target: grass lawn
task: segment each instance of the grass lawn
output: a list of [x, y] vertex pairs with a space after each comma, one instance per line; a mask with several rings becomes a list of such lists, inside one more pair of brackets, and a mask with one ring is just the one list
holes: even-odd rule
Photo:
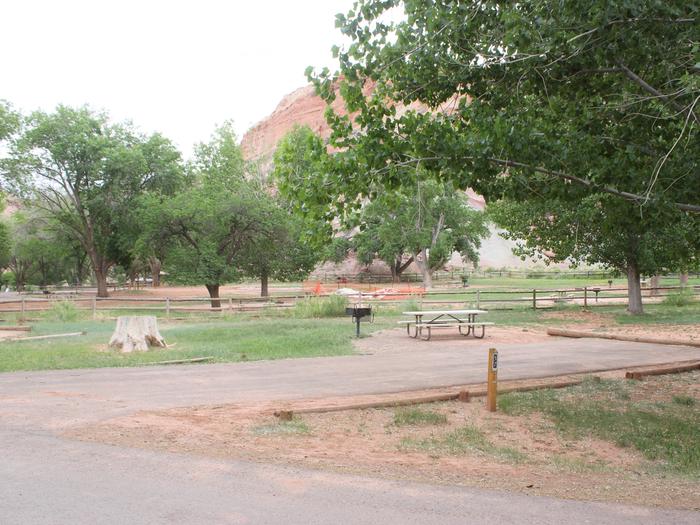
[[499, 409], [508, 415], [525, 416], [538, 412], [553, 422], [558, 432], [570, 439], [578, 439], [589, 436], [612, 442], [618, 446], [636, 449], [648, 460], [653, 462], [652, 467], [700, 479], [700, 407], [696, 398], [688, 395], [675, 395], [674, 391], [685, 385], [697, 384], [700, 373], [690, 373], [649, 380], [641, 383], [621, 380], [590, 380], [578, 386], [560, 390], [547, 389], [530, 392], [505, 394], [499, 397]]
[[[252, 360], [351, 354], [354, 327], [348, 318], [298, 319], [284, 317], [260, 319], [238, 318], [205, 321], [169, 322], [160, 318], [159, 328], [170, 348], [126, 354], [108, 348], [107, 344], [116, 324], [114, 320], [93, 321], [89, 320], [68, 322], [42, 321], [32, 323], [32, 335], [38, 335], [86, 331], [87, 335], [78, 337], [32, 341], [0, 342], [0, 372], [24, 370], [82, 368], [120, 366], [136, 366], [157, 361], [213, 356], [215, 362], [231, 362]], [[366, 334], [387, 324], [362, 325], [362, 333]]]
[[[217, 362], [321, 356], [350, 354], [355, 331], [350, 319], [344, 315], [344, 305], [335, 298], [306, 300], [295, 309], [283, 311], [263, 311], [253, 314], [225, 314], [217, 317], [204, 313], [191, 313], [180, 320], [159, 319], [161, 332], [171, 347], [143, 353], [123, 354], [106, 347], [115, 326], [114, 316], [121, 315], [154, 314], [150, 312], [126, 311], [100, 311], [104, 319], [88, 320], [89, 313], [82, 311], [50, 311], [35, 314], [37, 318], [30, 322], [33, 331], [27, 335], [39, 335], [86, 331], [86, 336], [38, 341], [0, 342], [0, 372], [27, 370], [104, 367], [111, 366], [136, 366], [158, 361], [210, 356]], [[624, 313], [624, 306], [596, 307], [595, 312], [607, 315], [619, 324], [692, 324], [700, 322], [700, 301], [683, 306], [660, 304], [646, 305], [644, 316], [630, 316]], [[490, 310], [487, 319], [501, 326], [547, 325], [576, 322], [575, 314], [581, 308], [571, 305], [562, 305], [552, 309], [536, 311], [523, 306], [508, 310]], [[402, 318], [401, 312], [418, 308], [414, 300], [399, 303], [375, 303], [375, 323], [362, 323], [361, 333], [365, 335], [377, 330], [396, 327], [396, 322]], [[553, 311], [569, 311], [575, 315], [558, 318], [548, 314]], [[18, 320], [6, 315], [6, 324], [15, 324]], [[62, 315], [70, 320], [59, 321]]]

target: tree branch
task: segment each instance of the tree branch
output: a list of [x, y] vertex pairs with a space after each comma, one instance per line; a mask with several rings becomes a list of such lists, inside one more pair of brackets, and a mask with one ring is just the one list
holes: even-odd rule
[[[485, 159], [493, 163], [507, 167], [509, 166], [526, 169], [586, 186], [602, 192], [614, 195], [625, 199], [634, 202], [642, 203], [648, 201], [647, 197], [641, 195], [623, 191], [607, 186], [601, 185], [587, 179], [567, 174], [563, 172], [548, 169], [510, 160], [490, 157]], [[392, 164], [392, 167], [398, 167], [410, 165], [423, 161], [432, 161], [441, 160], [442, 157], [429, 157], [413, 158], [408, 160]], [[683, 211], [694, 213], [700, 213], [700, 205], [680, 203], [673, 203], [677, 208]], [[377, 170], [373, 170], [375, 174], [381, 173], [391, 166]], [[461, 157], [462, 160], [476, 160], [476, 157]]]
[[[644, 196], [628, 192], [618, 190], [612, 187], [599, 185], [588, 179], [578, 177], [561, 172], [547, 169], [509, 160], [493, 158], [489, 158], [488, 161], [505, 166], [509, 166], [533, 170], [533, 171], [565, 180], [590, 187], [602, 192], [618, 196], [630, 201], [637, 202], [644, 202], [648, 199]], [[681, 210], [696, 213], [700, 213], [700, 205], [677, 203], [673, 204]]]
[[691, 108], [685, 108], [676, 102], [667, 95], [657, 90], [628, 68], [625, 64], [618, 60], [618, 65], [627, 78], [638, 85], [647, 92], [662, 100], [670, 105], [680, 113], [686, 113], [692, 117], [694, 121], [700, 123], [700, 121]]

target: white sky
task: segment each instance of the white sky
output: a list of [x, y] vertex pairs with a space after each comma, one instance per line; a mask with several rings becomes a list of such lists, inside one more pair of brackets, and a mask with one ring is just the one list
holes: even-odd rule
[[28, 0], [3, 0], [0, 6], [0, 47], [3, 57], [0, 67], [0, 97], [26, 113], [36, 109], [51, 110], [59, 103], [75, 106], [87, 104], [94, 109], [105, 110], [117, 121], [130, 119], [144, 132], [159, 131], [174, 141], [187, 157], [194, 143], [207, 140], [216, 124], [232, 118], [240, 138], [247, 129], [270, 113], [284, 95], [306, 84], [304, 72], [307, 65], [335, 68], [330, 51], [331, 45], [344, 42], [334, 24], [335, 13], [349, 11], [353, 0]]

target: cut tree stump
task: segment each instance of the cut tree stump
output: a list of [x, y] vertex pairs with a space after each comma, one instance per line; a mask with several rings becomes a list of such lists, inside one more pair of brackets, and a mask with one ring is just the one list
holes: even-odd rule
[[117, 318], [117, 325], [109, 343], [110, 347], [120, 348], [122, 352], [127, 353], [134, 351], [147, 351], [150, 346], [163, 347], [167, 347], [165, 342], [157, 327], [157, 318], [154, 316], [121, 316]]

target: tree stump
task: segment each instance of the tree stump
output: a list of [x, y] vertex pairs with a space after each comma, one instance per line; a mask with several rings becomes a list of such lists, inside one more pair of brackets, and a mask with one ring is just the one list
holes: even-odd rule
[[110, 347], [120, 348], [122, 352], [127, 353], [134, 351], [147, 351], [150, 346], [163, 347], [167, 346], [157, 327], [157, 320], [155, 316], [120, 316], [117, 320], [117, 325], [109, 343]]

